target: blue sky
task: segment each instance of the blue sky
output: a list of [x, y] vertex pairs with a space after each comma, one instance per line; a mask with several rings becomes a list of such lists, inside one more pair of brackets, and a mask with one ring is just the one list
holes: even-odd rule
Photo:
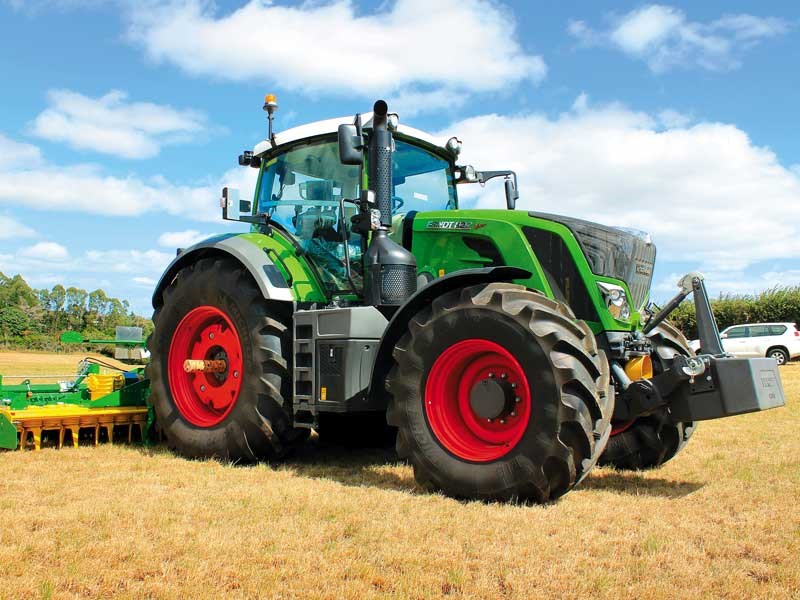
[[[148, 315], [151, 288], [177, 246], [226, 228], [217, 218], [217, 195], [222, 185], [252, 186], [252, 170], [236, 167], [236, 155], [264, 138], [266, 125], [261, 106], [264, 92], [279, 95], [278, 129], [368, 109], [376, 98], [386, 97], [405, 123], [458, 137], [464, 141], [464, 159], [484, 169], [513, 167], [520, 175], [520, 207], [551, 211], [651, 231], [660, 251], [653, 296], [666, 299], [679, 275], [694, 268], [706, 272], [712, 291], [748, 292], [800, 282], [800, 141], [797, 112], [800, 101], [800, 5], [793, 2], [616, 3], [407, 0], [375, 2], [141, 2], [88, 0], [0, 1], [0, 74], [4, 83], [0, 114], [0, 272], [23, 274], [33, 286], [77, 285], [130, 299], [137, 312]], [[502, 206], [500, 185], [464, 196], [464, 204]]]

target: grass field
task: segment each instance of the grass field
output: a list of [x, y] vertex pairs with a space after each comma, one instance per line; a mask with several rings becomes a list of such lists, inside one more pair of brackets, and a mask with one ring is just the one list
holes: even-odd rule
[[[579, 488], [552, 505], [532, 507], [457, 501], [416, 490], [411, 469], [385, 452], [316, 448], [314, 440], [285, 465], [242, 467], [179, 459], [165, 451], [123, 446], [0, 453], [0, 598], [119, 597], [194, 598], [433, 598], [437, 597], [506, 598], [556, 597], [565, 598], [800, 598], [800, 364], [782, 368], [787, 408], [701, 424], [685, 451], [657, 472], [627, 473], [597, 468]], [[0, 353], [0, 373], [19, 371], [21, 357]], [[59, 357], [50, 369], [74, 368], [75, 359]], [[28, 368], [48, 362], [37, 354]]]

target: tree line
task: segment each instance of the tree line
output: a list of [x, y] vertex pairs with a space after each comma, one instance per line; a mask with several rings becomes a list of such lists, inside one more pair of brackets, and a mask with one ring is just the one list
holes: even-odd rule
[[128, 301], [109, 296], [101, 289], [88, 291], [75, 287], [54, 286], [50, 289], [33, 289], [21, 275], [7, 276], [0, 271], [0, 343], [7, 348], [54, 350], [60, 347], [58, 337], [65, 330], [79, 331], [87, 338], [114, 338], [116, 326], [141, 326], [147, 336], [152, 329], [151, 320], [133, 314]]

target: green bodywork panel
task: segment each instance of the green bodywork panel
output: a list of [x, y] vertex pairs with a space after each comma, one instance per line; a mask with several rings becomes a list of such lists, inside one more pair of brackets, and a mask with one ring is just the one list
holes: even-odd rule
[[18, 443], [18, 437], [16, 428], [4, 414], [0, 414], [0, 448], [12, 450], [17, 448]]
[[[461, 270], [492, 266], [492, 260], [482, 256], [465, 244], [465, 238], [484, 238], [497, 248], [504, 264], [523, 268], [533, 273], [529, 279], [515, 281], [530, 289], [537, 290], [551, 298], [555, 297], [543, 270], [523, 232], [523, 227], [531, 227], [552, 232], [563, 240], [573, 259], [594, 308], [595, 318], [586, 318], [587, 322], [595, 333], [602, 331], [631, 331], [639, 326], [640, 314], [634, 310], [630, 321], [615, 320], [608, 311], [596, 282], [607, 282], [622, 286], [631, 297], [625, 281], [594, 275], [575, 236], [565, 225], [545, 219], [534, 217], [523, 211], [497, 210], [459, 209], [418, 213], [413, 222], [412, 251], [417, 260], [418, 274], [426, 274], [434, 278]], [[262, 249], [269, 248], [268, 254], [290, 286], [297, 301], [304, 302], [323, 302], [331, 300], [309, 263], [307, 256], [298, 256], [294, 246], [283, 233], [274, 228], [271, 235], [257, 232], [242, 234], [242, 238]], [[400, 241], [400, 219], [396, 218], [392, 237]], [[459, 225], [455, 228], [446, 228], [439, 226], [442, 222]]]
[[[480, 255], [465, 244], [465, 238], [483, 238], [493, 243], [502, 258], [503, 264], [523, 268], [533, 273], [529, 279], [515, 281], [531, 289], [537, 290], [551, 298], [555, 297], [543, 270], [523, 232], [523, 227], [531, 227], [552, 232], [563, 240], [573, 259], [596, 312], [596, 319], [585, 319], [596, 334], [602, 331], [629, 331], [637, 327], [640, 317], [634, 310], [630, 321], [620, 321], [613, 318], [608, 311], [596, 282], [608, 282], [622, 286], [630, 298], [630, 292], [624, 281], [596, 275], [592, 271], [578, 242], [567, 226], [550, 220], [534, 217], [523, 211], [499, 210], [454, 210], [418, 213], [413, 224], [412, 251], [417, 260], [418, 272], [436, 277], [464, 269], [491, 266], [492, 260]], [[458, 228], [441, 228], [440, 222], [458, 223]]]
[[321, 282], [306, 259], [298, 254], [294, 245], [279, 231], [273, 228], [271, 235], [255, 231], [239, 235], [244, 239], [266, 252], [291, 288], [296, 301], [309, 302], [324, 302], [328, 299]]

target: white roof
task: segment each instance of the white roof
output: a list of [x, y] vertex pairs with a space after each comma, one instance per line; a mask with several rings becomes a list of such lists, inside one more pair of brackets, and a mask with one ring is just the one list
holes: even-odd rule
[[[354, 116], [347, 116], [314, 122], [296, 127], [274, 134], [276, 146], [280, 146], [311, 137], [328, 134], [336, 133], [340, 124], [353, 124]], [[397, 130], [402, 136], [417, 139], [430, 145], [445, 149], [447, 138], [437, 137], [412, 127], [400, 123]], [[254, 146], [254, 155], [259, 156], [271, 149], [271, 144], [267, 139]], [[367, 129], [371, 128], [373, 113], [361, 113], [362, 126]]]

